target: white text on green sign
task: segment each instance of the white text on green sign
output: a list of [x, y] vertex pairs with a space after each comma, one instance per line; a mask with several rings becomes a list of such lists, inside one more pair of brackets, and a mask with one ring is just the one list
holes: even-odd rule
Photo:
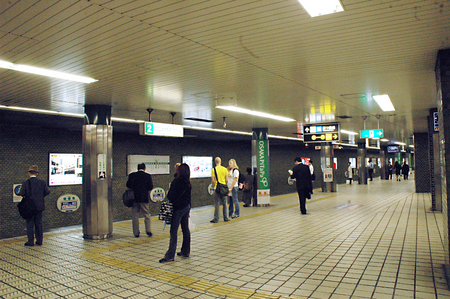
[[150, 122], [145, 122], [144, 124], [143, 131], [143, 135], [159, 136], [176, 137], [183, 137], [184, 133], [183, 126], [179, 125], [169, 124]]
[[361, 130], [360, 133], [360, 138], [379, 138], [384, 137], [383, 130], [384, 129], [376, 129], [372, 130]]

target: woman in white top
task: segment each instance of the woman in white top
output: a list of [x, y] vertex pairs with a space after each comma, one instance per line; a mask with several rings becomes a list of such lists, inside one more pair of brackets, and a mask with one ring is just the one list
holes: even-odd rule
[[234, 158], [229, 160], [228, 171], [228, 177], [229, 199], [229, 216], [234, 219], [234, 218], [238, 218], [240, 215], [240, 208], [238, 198], [238, 184], [239, 172], [237, 164]]
[[350, 185], [352, 184], [353, 170], [352, 172], [351, 162], [348, 162], [348, 168], [347, 173], [348, 171], [348, 177], [349, 183]]

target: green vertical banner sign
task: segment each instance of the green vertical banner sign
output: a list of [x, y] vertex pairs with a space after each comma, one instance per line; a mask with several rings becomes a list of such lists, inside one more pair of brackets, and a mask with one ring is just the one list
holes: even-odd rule
[[254, 128], [252, 136], [252, 166], [257, 169], [257, 177], [254, 179], [258, 179], [257, 202], [260, 205], [266, 205], [270, 204], [270, 180], [269, 151], [268, 128]]

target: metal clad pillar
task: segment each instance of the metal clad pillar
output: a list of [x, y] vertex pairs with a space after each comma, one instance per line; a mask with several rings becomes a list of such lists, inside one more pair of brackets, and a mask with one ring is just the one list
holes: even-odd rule
[[361, 184], [367, 184], [367, 180], [366, 161], [366, 147], [365, 142], [358, 142], [357, 157], [357, 161], [358, 179], [358, 183]]
[[380, 150], [380, 154], [379, 152], [380, 158], [381, 167], [380, 170], [380, 179], [382, 179], [383, 180], [388, 178], [387, 171], [386, 151], [387, 150], [386, 147], [381, 147]]
[[428, 134], [429, 138], [429, 151], [430, 179], [430, 183], [432, 199], [432, 211], [442, 211], [442, 184], [440, 164], [439, 153], [439, 131], [438, 112], [437, 108], [430, 109], [429, 124], [429, 130]]
[[87, 239], [104, 239], [112, 236], [113, 226], [112, 199], [112, 137], [111, 114], [111, 106], [99, 105], [85, 105], [85, 124], [83, 127], [83, 237]]
[[257, 179], [258, 185], [257, 191], [258, 205], [270, 205], [270, 178], [269, 151], [268, 128], [253, 128], [252, 141], [252, 168], [257, 168], [257, 177], [254, 179]]
[[337, 187], [335, 175], [335, 170], [333, 166], [334, 151], [331, 143], [322, 143], [321, 148], [321, 167], [324, 177], [323, 179], [322, 192], [337, 192]]

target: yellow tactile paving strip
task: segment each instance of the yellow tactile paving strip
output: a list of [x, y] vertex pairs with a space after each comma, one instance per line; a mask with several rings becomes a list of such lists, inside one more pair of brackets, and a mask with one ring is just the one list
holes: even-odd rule
[[[259, 291], [237, 288], [195, 278], [134, 263], [102, 255], [102, 253], [151, 242], [158, 240], [169, 238], [170, 236], [167, 230], [167, 233], [149, 238], [143, 238], [117, 244], [97, 249], [88, 250], [79, 255], [83, 258], [130, 272], [150, 277], [158, 280], [204, 292], [214, 295], [230, 298], [298, 298], [272, 294]], [[296, 207], [298, 207], [298, 203], [276, 208], [272, 207], [266, 211], [258, 212], [237, 218], [232, 221], [235, 222], [268, 214]], [[52, 238], [63, 235], [69, 235], [75, 233], [79, 233], [80, 229], [76, 229], [63, 232], [45, 233], [44, 239]], [[21, 243], [25, 241], [25, 237], [18, 238], [0, 241], [0, 246]], [[193, 232], [212, 228], [228, 224], [225, 222], [210, 224], [197, 227]], [[334, 194], [307, 201], [310, 203], [338, 196]], [[131, 221], [125, 221], [114, 223], [114, 227], [118, 227], [129, 226]], [[193, 213], [210, 213], [214, 208], [209, 208], [198, 211], [193, 211]], [[292, 196], [292, 194], [287, 194], [274, 197], [279, 199]], [[157, 217], [153, 217], [151, 221], [158, 221]]]
[[[259, 291], [246, 290], [218, 284], [162, 270], [114, 258], [102, 256], [101, 253], [105, 252], [154, 241], [170, 237], [169, 233], [145, 239], [139, 239], [135, 241], [118, 244], [99, 249], [94, 249], [80, 254], [84, 258], [111, 266], [131, 272], [143, 275], [174, 284], [181, 286], [185, 286], [193, 289], [206, 292], [210, 294], [232, 298], [297, 298], [271, 294]], [[239, 221], [264, 215], [299, 206], [294, 204], [257, 213], [235, 219], [234, 221]], [[199, 227], [193, 231], [197, 231], [228, 224], [224, 222], [221, 222]], [[311, 202], [322, 200], [336, 196], [335, 194], [308, 201]], [[213, 209], [206, 209], [196, 213], [210, 212]], [[277, 198], [280, 198], [293, 195], [283, 195]], [[125, 223], [121, 223], [118, 225], [125, 225]]]

